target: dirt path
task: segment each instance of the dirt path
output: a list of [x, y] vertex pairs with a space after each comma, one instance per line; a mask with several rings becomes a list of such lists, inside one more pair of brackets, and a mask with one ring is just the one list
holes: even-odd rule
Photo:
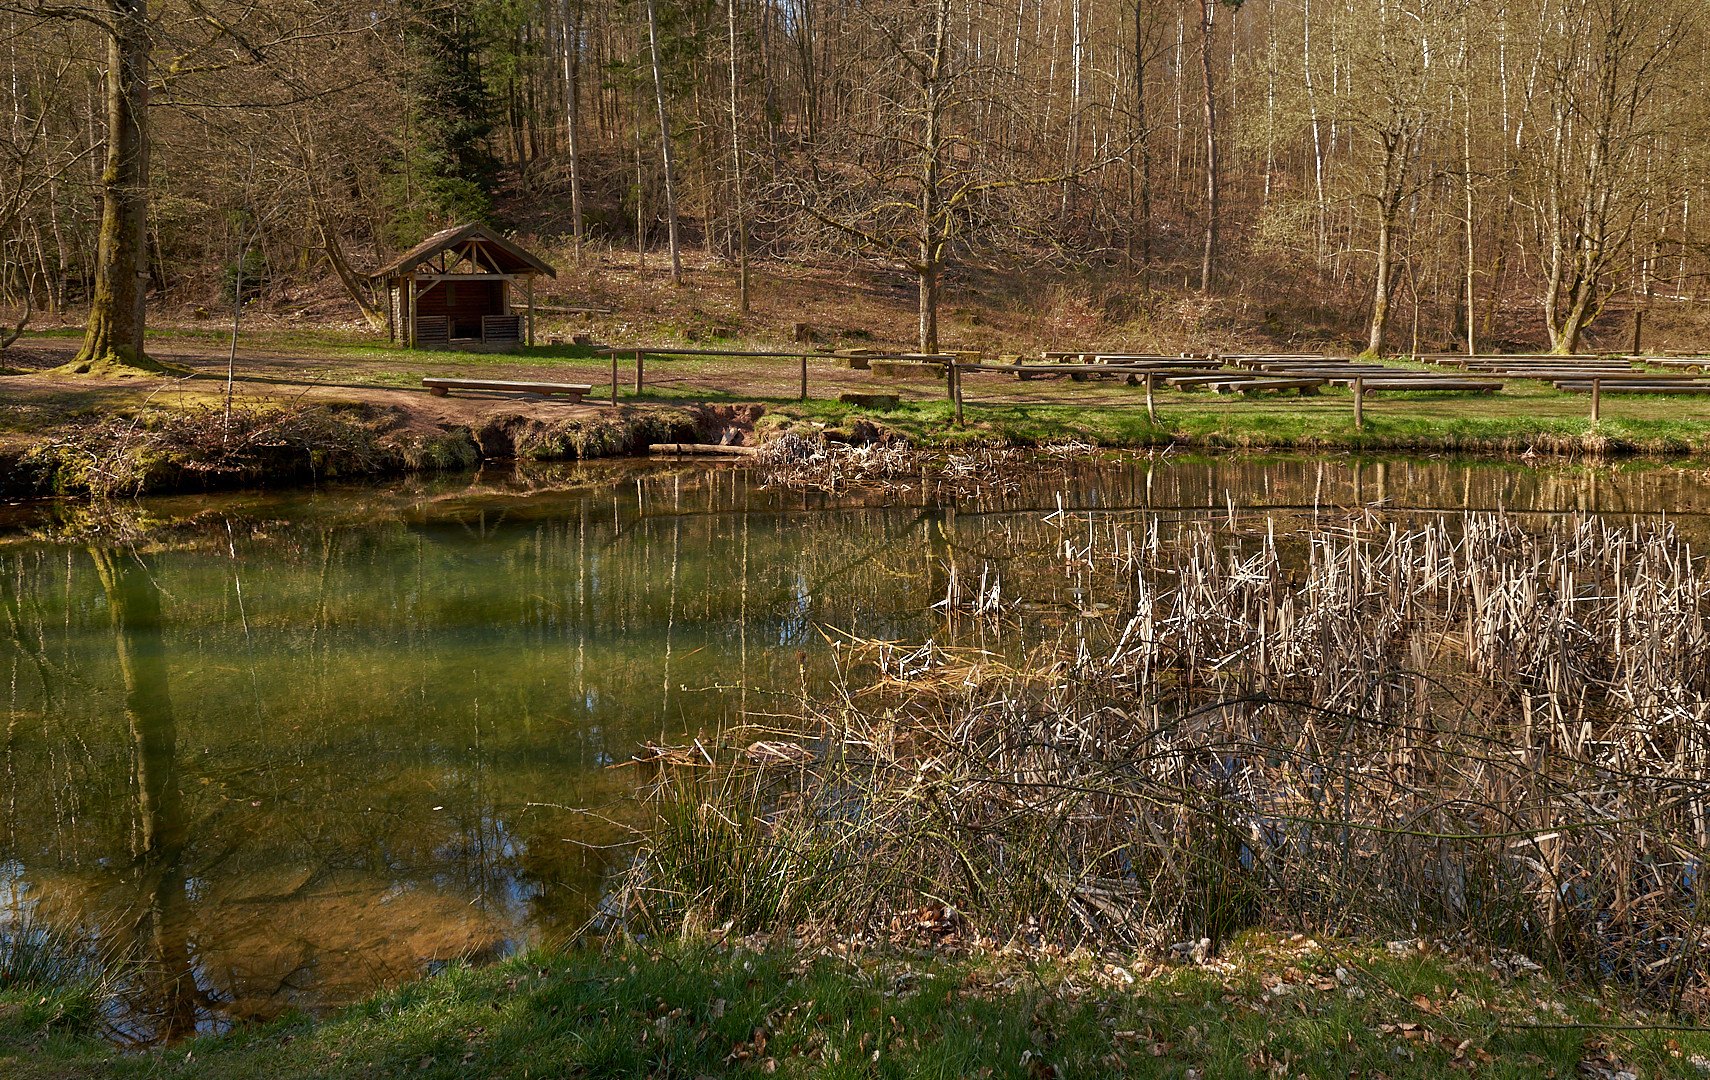
[[[364, 383], [350, 360], [338, 357], [269, 352], [244, 355], [231, 387], [235, 401], [277, 403], [303, 401], [330, 403], [357, 402], [400, 409], [412, 430], [436, 430], [452, 424], [478, 428], [495, 415], [520, 416], [547, 421], [594, 417], [610, 408], [503, 393], [460, 391], [438, 398], [419, 387], [391, 387]], [[185, 408], [220, 405], [226, 396], [225, 355], [216, 347], [170, 341], [151, 348], [151, 356], [196, 369], [197, 376], [187, 379], [146, 376], [107, 380], [49, 375], [45, 369], [70, 360], [80, 344], [76, 338], [33, 340], [27, 354], [7, 356], [10, 362], [44, 370], [0, 380], [0, 402], [16, 410], [37, 411], [46, 419], [69, 418], [90, 409], [133, 407], [145, 402]], [[398, 368], [370, 362], [357, 367], [374, 367], [374, 374], [389, 374]], [[545, 370], [534, 374], [557, 381], [569, 381], [561, 371]], [[527, 377], [521, 368], [512, 374], [480, 373], [483, 378]]]
[[[257, 335], [261, 342], [243, 341], [232, 392], [243, 400], [357, 402], [400, 408], [412, 429], [425, 430], [451, 425], [480, 426], [495, 416], [523, 416], [544, 421], [572, 419], [608, 412], [612, 365], [605, 358], [565, 355], [569, 350], [536, 349], [528, 353], [482, 355], [307, 345], [280, 346], [277, 335]], [[185, 380], [144, 377], [100, 381], [29, 373], [0, 380], [0, 399], [43, 413], [42, 420], [91, 408], [118, 408], [148, 400], [177, 407], [215, 404], [224, 398], [227, 345], [187, 333], [150, 340], [151, 356], [196, 369], [200, 377]], [[634, 360], [624, 355], [618, 365], [620, 404], [692, 404], [698, 402], [793, 402], [800, 394], [800, 365], [796, 359], [684, 356], [646, 358], [644, 374], [645, 399], [634, 399]], [[1047, 378], [1023, 383], [998, 373], [964, 376], [964, 396], [971, 401], [1143, 409], [1143, 395], [1117, 381], [1077, 383]], [[897, 394], [904, 401], [943, 401], [944, 381], [925, 372], [897, 379], [842, 367], [828, 356], [809, 360], [809, 396], [824, 401], [844, 392]], [[504, 393], [462, 391], [434, 398], [419, 385], [424, 376], [590, 383], [595, 389], [586, 404], [574, 405]], [[80, 342], [76, 337], [36, 337], [7, 357], [16, 366], [45, 369], [71, 360]]]

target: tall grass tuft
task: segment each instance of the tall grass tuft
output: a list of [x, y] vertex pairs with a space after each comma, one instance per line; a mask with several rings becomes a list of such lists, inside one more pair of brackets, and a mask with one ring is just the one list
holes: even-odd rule
[[40, 922], [27, 914], [0, 925], [0, 1003], [0, 1042], [35, 1037], [45, 1033], [90, 1034], [99, 1031], [122, 978], [120, 966], [93, 940]]

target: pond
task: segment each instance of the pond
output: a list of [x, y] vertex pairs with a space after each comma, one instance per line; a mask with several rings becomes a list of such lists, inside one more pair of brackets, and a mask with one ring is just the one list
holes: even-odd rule
[[1013, 485], [962, 499], [918, 482], [884, 494], [787, 491], [742, 468], [618, 461], [283, 495], [232, 495], [0, 508], [0, 674], [6, 678], [0, 921], [68, 929], [141, 962], [118, 1027], [144, 1043], [284, 1010], [332, 1007], [456, 958], [489, 959], [533, 941], [567, 939], [583, 928], [636, 820], [631, 755], [648, 741], [685, 742], [824, 685], [837, 635], [1023, 648], [1032, 634], [1102, 633], [1067, 580], [1021, 581], [1018, 631], [992, 641], [985, 621], [950, 622], [931, 605], [946, 594], [951, 564], [987, 565], [985, 537], [1033, 527], [1046, 515], [1181, 518], [1238, 511], [1304, 516], [1367, 506], [1395, 515], [1503, 508], [1539, 515], [1668, 513], [1690, 538], [1710, 530], [1710, 481], [1694, 469], [1235, 456], [1029, 462]]

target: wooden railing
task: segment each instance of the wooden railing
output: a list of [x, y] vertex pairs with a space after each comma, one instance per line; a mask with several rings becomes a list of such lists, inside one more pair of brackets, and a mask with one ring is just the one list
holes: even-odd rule
[[416, 316], [416, 328], [415, 339], [418, 344], [439, 344], [448, 342], [449, 338], [448, 317], [441, 315], [433, 316], [420, 315]]
[[485, 342], [515, 342], [520, 340], [520, 329], [521, 317], [514, 315], [488, 315], [482, 317], [482, 337]]

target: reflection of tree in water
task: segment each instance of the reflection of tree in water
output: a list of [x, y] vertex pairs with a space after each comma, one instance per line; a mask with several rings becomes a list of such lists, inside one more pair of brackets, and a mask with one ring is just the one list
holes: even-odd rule
[[[917, 490], [905, 506], [760, 487], [732, 471], [609, 471], [600, 483], [559, 491], [472, 491], [439, 501], [388, 498], [382, 490], [304, 500], [241, 497], [138, 504], [65, 504], [26, 541], [0, 532], [0, 662], [11, 661], [5, 766], [11, 796], [0, 855], [68, 925], [112, 924], [120, 907], [148, 947], [151, 1007], [163, 1035], [186, 1027], [199, 1006], [247, 1016], [344, 1001], [433, 960], [503, 948], [510, 935], [573, 933], [588, 914], [622, 832], [531, 803], [586, 807], [621, 817], [629, 770], [605, 770], [666, 727], [691, 733], [777, 707], [765, 688], [793, 691], [827, 665], [821, 627], [913, 641], [948, 632], [929, 604], [944, 597], [951, 565], [971, 588], [988, 562], [1002, 572], [1005, 597], [1049, 599], [1064, 588], [1061, 527], [1043, 521], [1058, 505], [1182, 518], [1224, 511], [1226, 490], [1244, 505], [1334, 507], [1387, 496], [1397, 505], [1615, 506], [1612, 475], [1515, 467], [1227, 458], [1039, 466], [1014, 495], [942, 506]], [[1619, 480], [1634, 505], [1687, 505], [1704, 494], [1673, 472]], [[1074, 512], [1069, 540], [1084, 546], [1087, 515]]]
[[94, 547], [90, 551], [107, 600], [123, 687], [125, 717], [132, 742], [135, 804], [132, 850], [138, 888], [137, 943], [144, 955], [141, 969], [157, 1038], [170, 1041], [194, 1033], [198, 1008], [206, 1000], [197, 986], [188, 939], [188, 909], [182, 865], [186, 838], [184, 807], [177, 756], [177, 732], [167, 669], [159, 587], [137, 552]]

